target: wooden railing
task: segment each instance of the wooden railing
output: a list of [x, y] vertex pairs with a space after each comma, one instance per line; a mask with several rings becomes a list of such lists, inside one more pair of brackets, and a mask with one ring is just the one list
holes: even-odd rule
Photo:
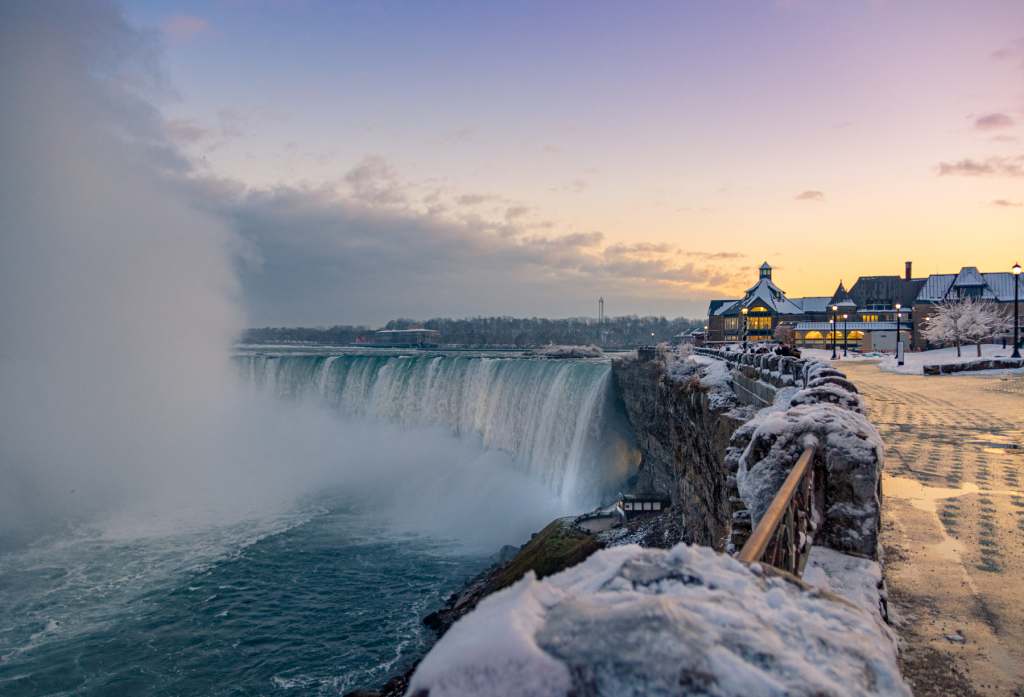
[[749, 538], [743, 546], [737, 558], [746, 563], [763, 562], [800, 576], [806, 563], [820, 515], [819, 503], [816, 496], [815, 475], [813, 463], [816, 448], [809, 446], [803, 452]]

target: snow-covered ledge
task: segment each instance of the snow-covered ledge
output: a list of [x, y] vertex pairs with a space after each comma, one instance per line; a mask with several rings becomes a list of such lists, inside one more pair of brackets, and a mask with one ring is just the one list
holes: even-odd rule
[[760, 565], [748, 566], [705, 547], [679, 545], [668, 551], [629, 546], [599, 551], [579, 565], [539, 581], [531, 572], [512, 586], [485, 599], [473, 612], [456, 623], [418, 666], [407, 693], [416, 697], [494, 696], [569, 697], [696, 694], [729, 697], [801, 695], [880, 695], [908, 697], [912, 694], [900, 677], [894, 636], [875, 612]]

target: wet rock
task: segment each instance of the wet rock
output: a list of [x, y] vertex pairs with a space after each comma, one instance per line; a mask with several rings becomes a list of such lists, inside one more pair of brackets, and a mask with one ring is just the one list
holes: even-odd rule
[[629, 359], [613, 360], [613, 374], [642, 453], [635, 490], [671, 497], [674, 513], [679, 516], [683, 540], [722, 549], [728, 534], [729, 507], [724, 458], [731, 434], [752, 414], [751, 410], [740, 405], [728, 383], [719, 384], [705, 380], [700, 366], [693, 364], [693, 371], [668, 374], [662, 361], [641, 362]]

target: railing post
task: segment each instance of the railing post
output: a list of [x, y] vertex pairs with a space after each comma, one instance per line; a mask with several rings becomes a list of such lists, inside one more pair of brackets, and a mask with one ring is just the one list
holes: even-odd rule
[[[764, 560], [775, 567], [781, 565], [786, 570], [800, 575], [805, 562], [804, 547], [809, 547], [809, 539], [803, 543], [800, 538], [804, 526], [809, 536], [813, 523], [813, 511], [803, 510], [814, 506], [813, 480], [813, 460], [816, 450], [814, 446], [808, 446], [804, 450], [773, 499], [771, 503], [737, 556], [740, 561], [750, 563]], [[769, 551], [770, 559], [764, 559]]]

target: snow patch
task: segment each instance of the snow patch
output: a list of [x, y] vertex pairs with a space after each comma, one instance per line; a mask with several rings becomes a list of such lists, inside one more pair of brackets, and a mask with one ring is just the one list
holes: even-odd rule
[[580, 565], [539, 581], [531, 573], [514, 585], [483, 600], [477, 608], [453, 626], [421, 663], [412, 679], [408, 694], [427, 689], [432, 697], [530, 695], [700, 695], [776, 697], [821, 694], [910, 696], [910, 691], [900, 677], [893, 636], [875, 614], [787, 577], [765, 575], [759, 566], [748, 567], [708, 548], [679, 545], [667, 551], [628, 546], [599, 551]]

